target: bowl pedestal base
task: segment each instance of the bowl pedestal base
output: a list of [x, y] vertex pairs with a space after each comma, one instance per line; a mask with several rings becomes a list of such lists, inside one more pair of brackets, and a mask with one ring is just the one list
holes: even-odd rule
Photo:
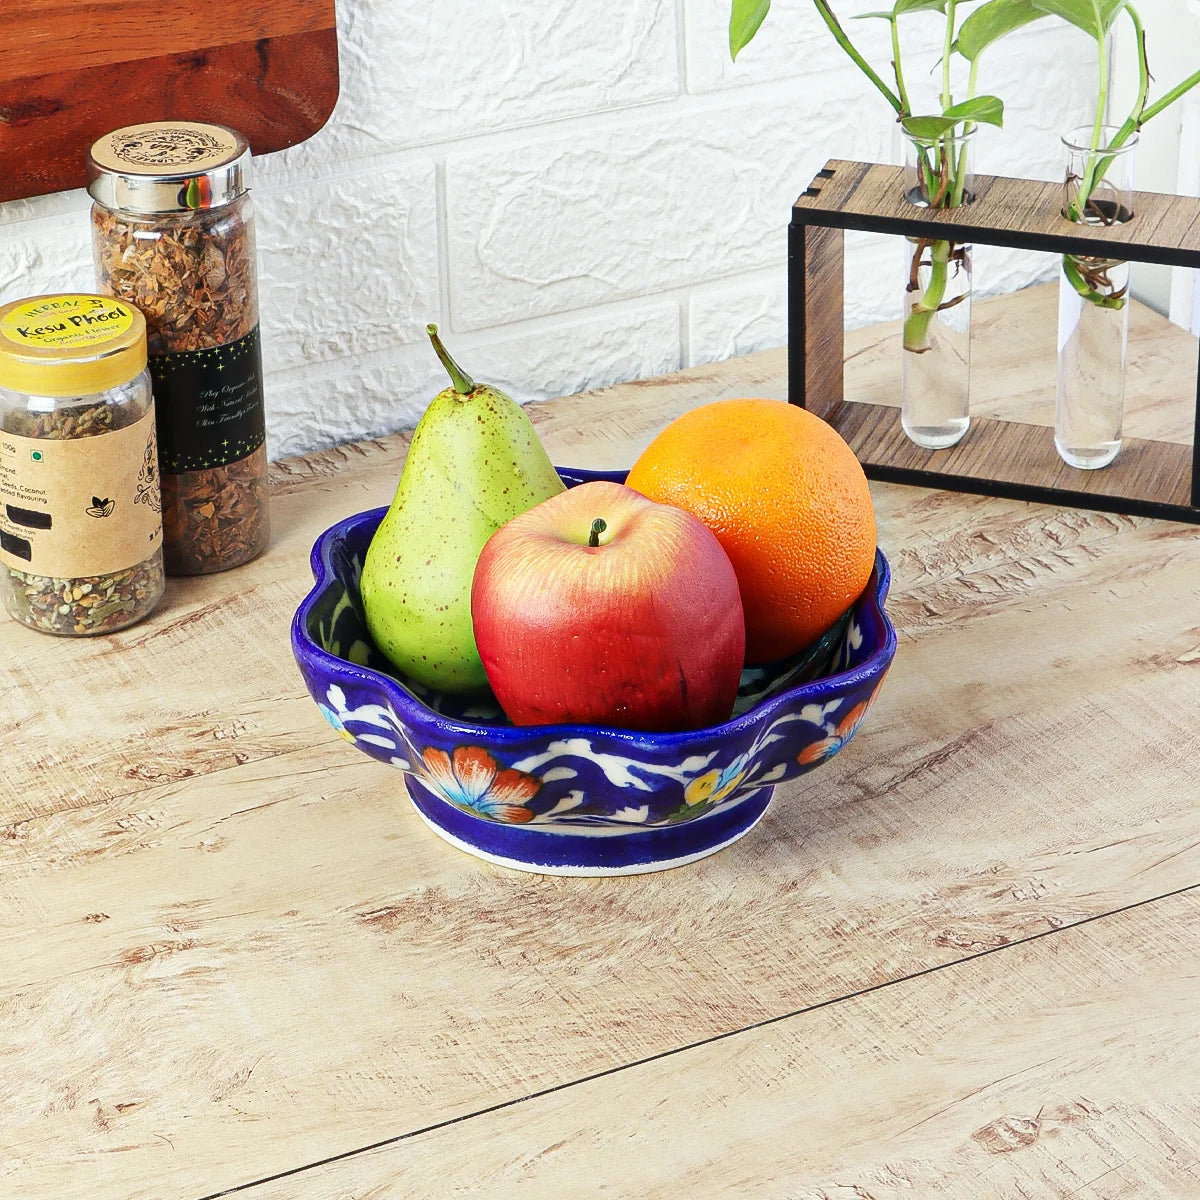
[[735, 806], [678, 824], [643, 828], [633, 825], [626, 829], [582, 825], [577, 833], [560, 824], [550, 826], [503, 824], [467, 813], [434, 794], [420, 780], [406, 772], [405, 783], [417, 812], [440, 837], [462, 850], [488, 862], [533, 873], [569, 876], [610, 876], [647, 873], [677, 867], [715, 853], [747, 834], [765, 813], [774, 789], [769, 786], [750, 792]]

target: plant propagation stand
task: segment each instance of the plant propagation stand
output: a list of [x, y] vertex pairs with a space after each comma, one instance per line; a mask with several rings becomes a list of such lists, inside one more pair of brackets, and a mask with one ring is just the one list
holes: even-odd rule
[[1103, 469], [1086, 471], [1066, 466], [1058, 456], [1048, 427], [995, 419], [976, 419], [961, 442], [947, 450], [923, 450], [904, 437], [897, 407], [849, 400], [844, 396], [844, 233], [845, 229], [1051, 252], [1100, 256], [1200, 268], [1200, 199], [1136, 191], [1132, 220], [1109, 226], [1071, 224], [1063, 214], [1063, 184], [976, 175], [972, 203], [952, 209], [918, 208], [906, 200], [903, 167], [831, 159], [795, 203], [789, 230], [789, 398], [830, 422], [853, 447], [869, 478], [1200, 523], [1200, 363], [1196, 372], [1197, 419], [1191, 445], [1125, 437], [1118, 459]]

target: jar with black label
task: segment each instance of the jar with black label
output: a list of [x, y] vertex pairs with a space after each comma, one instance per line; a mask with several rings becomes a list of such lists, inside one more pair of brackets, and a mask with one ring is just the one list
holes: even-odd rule
[[260, 554], [269, 540], [267, 469], [253, 214], [248, 188], [249, 146], [239, 133], [218, 125], [165, 121], [122, 128], [99, 139], [90, 149], [89, 168], [94, 253], [100, 290], [138, 306], [146, 316], [157, 414], [166, 568], [169, 574], [204, 574], [237, 566]]
[[153, 398], [147, 364], [146, 325], [139, 310], [104, 295], [70, 294], [41, 296], [0, 306], [0, 601], [15, 619], [44, 632], [74, 636], [107, 633], [127, 626], [149, 614], [164, 593], [161, 517]]

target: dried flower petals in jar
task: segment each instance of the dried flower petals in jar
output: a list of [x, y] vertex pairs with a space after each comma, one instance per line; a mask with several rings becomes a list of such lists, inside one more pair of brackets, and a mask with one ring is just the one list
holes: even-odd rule
[[253, 216], [247, 182], [250, 154], [245, 138], [226, 127], [186, 122], [161, 122], [119, 129], [95, 142], [89, 160], [94, 253], [100, 290], [137, 305], [146, 316], [156, 405], [162, 484], [165, 562], [170, 574], [204, 574], [240, 565], [263, 551], [269, 538], [266, 452]]

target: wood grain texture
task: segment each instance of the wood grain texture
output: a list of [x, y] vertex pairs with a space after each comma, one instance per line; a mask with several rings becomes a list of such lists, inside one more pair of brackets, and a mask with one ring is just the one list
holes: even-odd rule
[[334, 0], [175, 0], [170, 4], [142, 1], [136, 4], [115, 0], [74, 0], [66, 11], [59, 0], [24, 0], [5, 14], [6, 46], [0, 62], [0, 79], [13, 80], [42, 75], [49, 64], [62, 71], [68, 71], [332, 28], [334, 16]]
[[606, 1195], [676, 1200], [763, 1197], [814, 1200], [1186, 1200], [1200, 1195], [1200, 1091], [1188, 1066], [1200, 1056], [1200, 898], [1193, 892], [1120, 914], [593, 1080], [239, 1193], [247, 1200], [397, 1200], [421, 1197], [555, 1198]]
[[799, 262], [800, 294], [790, 311], [797, 319], [797, 327], [789, 330], [789, 355], [800, 355], [791, 370], [804, 372], [806, 405], [823, 419], [831, 420], [843, 397], [844, 332], [843, 327], [844, 289], [844, 232], [840, 229], [793, 226], [789, 230], [789, 258]]
[[934, 238], [952, 237], [957, 240], [1056, 252], [1095, 253], [1097, 245], [1118, 247], [1124, 259], [1200, 267], [1200, 200], [1187, 196], [1142, 192], [1134, 192], [1134, 219], [1109, 227], [1078, 225], [1063, 216], [1064, 192], [1062, 183], [977, 175], [973, 202], [956, 208], [917, 208], [906, 199], [905, 167], [830, 160], [792, 207], [794, 222]]
[[0, 201], [83, 185], [86, 181], [86, 154], [94, 139], [121, 125], [161, 119], [201, 120], [227, 124], [243, 132], [258, 155], [295, 144], [320, 129], [332, 111], [338, 92], [337, 44], [333, 0], [312, 0], [300, 5], [267, 0], [246, 4], [228, 0], [176, 3], [123, 0], [65, 5], [47, 0], [28, 0], [5, 15], [5, 35], [12, 43], [0, 59]]
[[[901, 637], [896, 663], [864, 730], [830, 765], [781, 790], [759, 829], [720, 855], [672, 873], [606, 881], [538, 878], [484, 865], [443, 845], [414, 815], [397, 772], [367, 759], [331, 733], [305, 693], [286, 641], [289, 617], [309, 585], [308, 550], [319, 531], [344, 516], [389, 501], [402, 463], [402, 437], [278, 463], [272, 470], [274, 543], [264, 557], [230, 574], [170, 582], [165, 607], [146, 622], [102, 639], [66, 642], [0, 621], [0, 728], [6, 767], [0, 785], [0, 1181], [23, 1200], [159, 1200], [205, 1196], [854, 993], [1189, 886], [1200, 880], [1200, 735], [1194, 717], [1200, 683], [1200, 538], [1185, 526], [892, 486], [873, 487], [882, 544], [895, 569], [890, 610]], [[557, 463], [626, 467], [670, 417], [721, 395], [783, 395], [786, 354], [778, 351], [531, 407], [531, 417]]]
[[1086, 503], [1100, 496], [1152, 501], [1185, 508], [1191, 503], [1192, 447], [1125, 437], [1117, 460], [1104, 470], [1082, 471], [1071, 468], [1058, 455], [1048, 429], [1030, 424], [974, 418], [967, 436], [954, 447], [933, 452], [914, 445], [903, 432], [895, 408], [855, 402], [839, 409], [830, 419], [862, 462], [915, 471], [930, 472], [947, 479], [1012, 481], [1057, 489], [1065, 502]]

